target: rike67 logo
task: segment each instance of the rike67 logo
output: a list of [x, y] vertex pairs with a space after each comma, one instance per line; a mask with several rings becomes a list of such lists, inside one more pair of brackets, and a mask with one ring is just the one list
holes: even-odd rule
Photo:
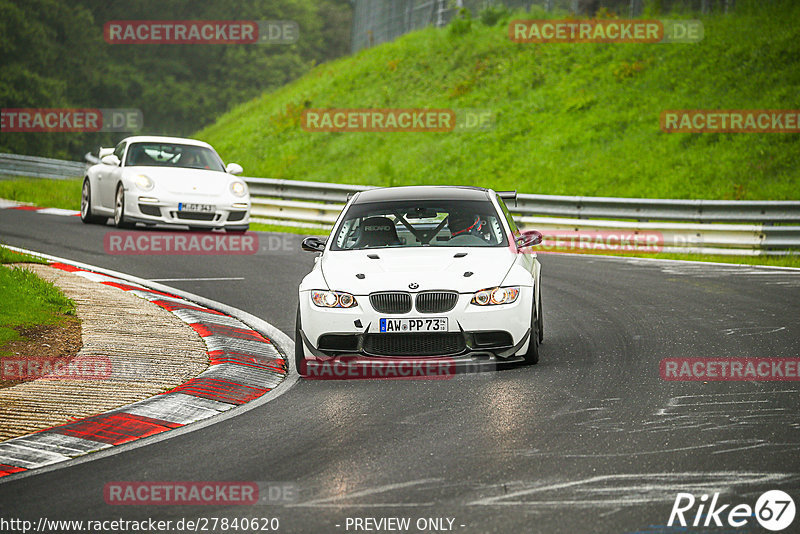
[[[678, 524], [683, 527], [687, 527], [689, 523], [695, 527], [701, 526], [706, 527], [714, 526], [721, 527], [726, 523], [731, 527], [737, 528], [746, 526], [754, 517], [763, 528], [772, 531], [782, 531], [791, 525], [795, 517], [796, 510], [794, 500], [786, 493], [779, 490], [770, 490], [761, 495], [756, 502], [754, 508], [745, 503], [735, 505], [729, 504], [719, 504], [719, 493], [714, 493], [709, 504], [709, 495], [704, 494], [697, 500], [694, 495], [687, 493], [678, 493], [673, 506], [667, 525], [672, 526]], [[696, 512], [692, 512], [697, 504]]]

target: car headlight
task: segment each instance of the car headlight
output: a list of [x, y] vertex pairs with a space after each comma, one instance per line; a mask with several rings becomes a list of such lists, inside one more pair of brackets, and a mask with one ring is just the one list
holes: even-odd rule
[[471, 301], [471, 304], [481, 306], [507, 304], [515, 302], [520, 294], [520, 289], [517, 285], [512, 287], [500, 287], [482, 290], [475, 293]]
[[247, 187], [243, 182], [235, 181], [230, 184], [230, 189], [233, 194], [238, 197], [244, 197], [247, 193]]
[[312, 301], [317, 307], [334, 308], [350, 308], [356, 306], [357, 304], [355, 297], [351, 294], [345, 292], [329, 291], [321, 291], [315, 290], [311, 292]]
[[136, 186], [140, 189], [144, 191], [151, 191], [154, 187], [154, 182], [146, 175], [141, 174], [134, 177], [134, 182]]

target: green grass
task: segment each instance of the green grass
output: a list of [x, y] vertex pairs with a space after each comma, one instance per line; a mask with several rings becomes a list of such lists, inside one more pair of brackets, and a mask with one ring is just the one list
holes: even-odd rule
[[47, 264], [47, 261], [37, 257], [26, 254], [13, 251], [1, 245], [0, 246], [0, 264], [17, 263], [30, 263]]
[[[796, 253], [794, 255], [780, 256], [743, 256], [667, 253], [647, 254], [625, 253], [591, 252], [587, 251], [579, 254], [587, 255], [609, 255], [634, 258], [636, 257], [645, 258], [671, 260], [708, 262], [762, 266], [774, 266], [783, 267], [800, 268], [800, 254]], [[542, 254], [540, 258], [547, 258], [550, 254]]]
[[60, 323], [66, 316], [75, 316], [75, 305], [55, 285], [40, 278], [35, 274], [23, 268], [15, 267], [0, 266], [0, 300], [3, 304], [0, 308], [0, 356], [3, 355], [3, 346], [10, 341], [21, 339], [19, 329], [40, 325]]
[[291, 226], [285, 226], [273, 224], [255, 223], [250, 223], [250, 231], [270, 232], [296, 234], [308, 236], [328, 236], [330, 233], [330, 229], [300, 228]]
[[[706, 38], [698, 44], [513, 44], [507, 37], [507, 17], [493, 27], [474, 20], [464, 34], [432, 27], [403, 36], [397, 40], [318, 67], [296, 81], [232, 110], [195, 136], [214, 144], [225, 160], [241, 162], [248, 176], [377, 185], [470, 184], [530, 193], [658, 198], [736, 199], [799, 199], [800, 191], [800, 134], [703, 134], [663, 133], [658, 123], [662, 109], [799, 109], [800, 99], [800, 3], [762, 3], [758, 10], [744, 7], [727, 16], [702, 17]], [[485, 108], [496, 113], [496, 128], [483, 132], [420, 133], [323, 133], [303, 131], [300, 124], [303, 108], [394, 108]], [[519, 18], [544, 18], [545, 12], [532, 12]]]
[[646, 257], [664, 259], [698, 261], [741, 264], [768, 266], [772, 266], [800, 268], [800, 254], [796, 253], [794, 255], [782, 256], [745, 256], [711, 255], [673, 254], [661, 253]]
[[19, 178], [17, 179], [0, 179], [0, 197], [20, 202], [34, 204], [38, 206], [45, 207], [79, 210], [82, 183], [82, 179], [73, 179], [63, 180], [32, 178]]

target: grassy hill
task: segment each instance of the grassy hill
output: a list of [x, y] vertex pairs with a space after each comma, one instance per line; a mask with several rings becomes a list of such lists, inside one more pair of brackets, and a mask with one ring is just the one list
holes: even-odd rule
[[[507, 35], [508, 18], [546, 18], [545, 12], [507, 16], [491, 27], [477, 18], [459, 25], [462, 30], [428, 28], [346, 58], [320, 65], [299, 80], [238, 107], [196, 135], [212, 143], [226, 160], [240, 162], [249, 176], [380, 185], [435, 184], [471, 184], [531, 193], [664, 198], [799, 199], [800, 191], [800, 134], [761, 133], [688, 134], [661, 132], [658, 115], [664, 109], [800, 109], [800, 3], [786, 2], [749, 9], [740, 1], [736, 14], [703, 18], [706, 39], [695, 44], [512, 44]], [[494, 111], [497, 123], [491, 131], [435, 133], [324, 133], [304, 131], [300, 125], [302, 110], [306, 108], [480, 108]]]

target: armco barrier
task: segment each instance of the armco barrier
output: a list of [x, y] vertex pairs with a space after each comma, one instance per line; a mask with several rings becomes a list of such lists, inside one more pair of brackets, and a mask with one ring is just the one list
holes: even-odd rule
[[86, 163], [11, 154], [0, 154], [0, 175], [20, 176], [24, 176], [55, 179], [67, 179], [83, 176], [88, 166]]
[[[675, 252], [737, 254], [786, 254], [789, 249], [800, 249], [800, 226], [789, 226], [800, 222], [800, 201], [747, 201], [648, 199], [520, 194], [509, 207], [523, 227], [547, 232], [562, 231], [593, 231], [660, 232], [664, 237], [664, 252]], [[334, 223], [349, 195], [374, 188], [370, 186], [263, 178], [243, 178], [251, 189], [251, 221], [326, 230]], [[22, 157], [31, 176], [43, 176], [47, 173], [57, 174], [56, 166], [62, 165], [61, 173], [75, 175], [75, 170], [86, 164], [34, 157], [0, 154], [0, 174], [15, 172]], [[98, 159], [90, 153], [84, 157], [91, 164], [98, 163]]]

